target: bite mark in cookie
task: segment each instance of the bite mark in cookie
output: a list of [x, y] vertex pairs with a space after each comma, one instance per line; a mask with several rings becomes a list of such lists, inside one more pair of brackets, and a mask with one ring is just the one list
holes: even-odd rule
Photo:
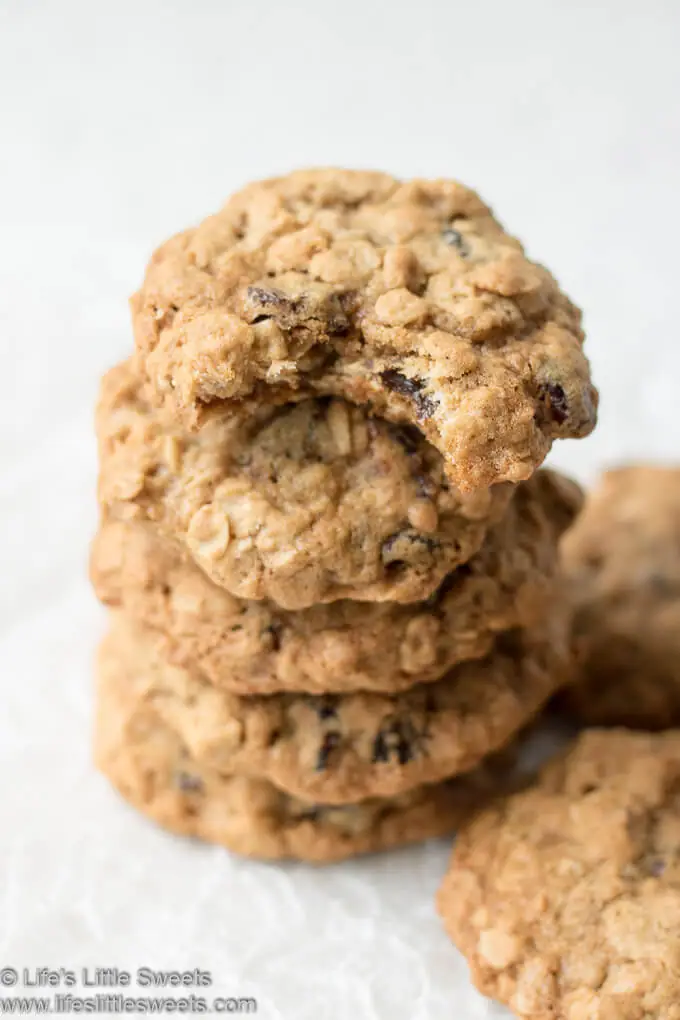
[[341, 599], [411, 602], [429, 597], [451, 571], [478, 551], [490, 526], [500, 518], [512, 495], [512, 486], [503, 485], [467, 496], [457, 491], [446, 478], [441, 456], [414, 430], [380, 421], [342, 400], [320, 398], [265, 412], [246, 424], [215, 422], [193, 435], [184, 432], [145, 401], [143, 384], [129, 361], [111, 370], [104, 379], [97, 418], [101, 462], [99, 496], [109, 515], [124, 520], [152, 520], [166, 536], [181, 545], [214, 582], [241, 598], [270, 600], [291, 611]]
[[221, 212], [167, 242], [153, 255], [142, 287], [132, 302], [136, 344], [158, 399], [193, 428], [215, 414], [240, 417], [255, 408], [323, 394], [343, 397], [395, 422], [415, 424], [443, 455], [451, 481], [463, 491], [526, 479], [543, 460], [554, 438], [587, 436], [596, 422], [597, 397], [583, 353], [580, 315], [546, 270], [526, 259], [519, 241], [505, 233], [478, 195], [456, 182], [443, 180], [400, 182], [385, 174], [337, 170], [311, 170], [253, 184], [231, 197]]

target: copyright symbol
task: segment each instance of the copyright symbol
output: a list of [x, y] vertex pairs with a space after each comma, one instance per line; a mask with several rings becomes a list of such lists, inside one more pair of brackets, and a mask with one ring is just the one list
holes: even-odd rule
[[16, 985], [18, 981], [18, 973], [14, 968], [8, 967], [0, 969], [0, 982], [3, 986], [8, 987]]

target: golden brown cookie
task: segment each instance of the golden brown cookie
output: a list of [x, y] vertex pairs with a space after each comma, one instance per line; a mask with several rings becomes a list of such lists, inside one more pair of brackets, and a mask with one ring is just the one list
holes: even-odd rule
[[131, 302], [137, 347], [159, 399], [192, 428], [214, 414], [248, 415], [252, 409], [317, 395], [339, 396], [395, 422], [416, 425], [446, 459], [450, 479], [461, 489], [485, 488], [496, 482], [525, 480], [543, 460], [554, 438], [586, 436], [595, 425], [597, 398], [582, 351], [580, 315], [545, 269], [527, 260], [518, 241], [506, 234], [477, 195], [453, 180], [399, 182], [386, 174], [328, 169], [300, 171], [251, 185], [231, 197], [219, 213], [168, 241], [152, 256], [142, 288]]
[[91, 576], [98, 598], [113, 608], [120, 608], [162, 636], [164, 658], [204, 674], [213, 684], [241, 694], [294, 690], [316, 693], [368, 690], [395, 692], [421, 682], [437, 681], [453, 664], [487, 655], [497, 632], [540, 622], [554, 593], [558, 535], [575, 513], [581, 496], [578, 487], [552, 472], [540, 471], [529, 481], [521, 484], [503, 520], [492, 529], [478, 554], [449, 576], [430, 600], [410, 605], [342, 601], [290, 613], [269, 603], [240, 600], [210, 582], [198, 568], [155, 534], [151, 525], [105, 519], [92, 547]]
[[499, 801], [470, 822], [458, 835], [450, 866], [437, 901], [450, 937], [467, 958], [475, 984], [484, 993], [508, 1005], [519, 1018], [541, 1020], [680, 1020], [680, 730], [653, 735], [619, 730], [585, 732], [573, 748], [550, 762], [533, 789]]
[[268, 599], [290, 610], [350, 597], [357, 600], [409, 602], [430, 597], [446, 575], [477, 552], [490, 525], [502, 515], [513, 489], [505, 484], [464, 497], [446, 480], [441, 456], [414, 429], [387, 424], [340, 400], [310, 400], [276, 409], [262, 420], [255, 416], [246, 424], [213, 422], [194, 435], [184, 432], [146, 402], [132, 362], [124, 362], [104, 377], [97, 419], [100, 453], [99, 497], [111, 515], [126, 520], [149, 519], [187, 551], [212, 580], [240, 598]]
[[366, 693], [335, 695], [282, 694], [263, 696], [239, 696], [226, 693], [208, 682], [202, 675], [166, 662], [153, 634], [119, 613], [113, 613], [111, 630], [100, 648], [99, 673], [136, 700], [147, 702], [180, 737], [196, 760], [226, 775], [245, 775], [266, 779], [293, 795], [326, 803], [346, 803], [374, 796], [391, 797], [424, 783], [435, 782], [475, 768], [485, 756], [505, 746], [567, 679], [570, 665], [565, 622], [556, 613], [553, 620], [535, 631], [501, 635], [488, 658], [460, 665], [442, 680], [393, 695]]
[[590, 724], [615, 724], [659, 729], [680, 723], [680, 469], [645, 466], [633, 466], [608, 472], [587, 500], [585, 509], [563, 542], [563, 563], [575, 609], [574, 618], [575, 644], [578, 652], [580, 681], [570, 691], [564, 703], [580, 718]]
[[420, 841], [451, 832], [472, 810], [481, 806], [507, 779], [512, 763], [511, 752], [485, 761], [473, 773], [446, 782], [416, 788], [392, 799], [371, 798], [356, 804], [338, 806], [318, 804], [287, 795], [267, 781], [243, 776], [226, 776], [192, 759], [183, 742], [146, 701], [130, 698], [126, 687], [117, 684], [112, 674], [104, 672], [99, 685], [95, 742], [95, 763], [116, 788], [138, 810], [171, 831], [214, 842], [244, 855], [268, 859], [297, 858], [318, 864]]

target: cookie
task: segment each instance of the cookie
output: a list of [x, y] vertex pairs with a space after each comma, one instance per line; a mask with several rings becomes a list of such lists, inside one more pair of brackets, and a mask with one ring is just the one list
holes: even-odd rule
[[526, 479], [542, 461], [555, 438], [586, 436], [595, 425], [597, 397], [582, 350], [580, 315], [545, 269], [525, 258], [520, 242], [506, 234], [477, 195], [457, 182], [416, 180], [403, 183], [385, 174], [330, 169], [301, 171], [251, 185], [233, 196], [219, 213], [163, 244], [151, 259], [142, 288], [131, 301], [137, 349], [159, 400], [192, 429], [213, 415], [246, 416], [255, 408], [303, 399], [311, 395], [332, 395], [372, 409], [378, 416], [417, 427], [445, 457], [450, 478], [462, 491]]
[[555, 590], [557, 536], [573, 517], [580, 502], [580, 489], [554, 473], [540, 470], [529, 482], [521, 483], [503, 520], [492, 529], [478, 554], [450, 575], [431, 599], [411, 605], [341, 601], [294, 612], [283, 611], [270, 603], [239, 600], [210, 582], [198, 568], [155, 534], [153, 527], [134, 521], [104, 520], [92, 547], [91, 576], [98, 598], [111, 608], [123, 608], [128, 615], [159, 633], [164, 658], [204, 674], [214, 685], [242, 694], [295, 690], [316, 693], [368, 690], [400, 691], [417, 683], [438, 680], [453, 664], [487, 655], [497, 632], [540, 622]]
[[371, 798], [356, 804], [338, 806], [324, 805], [289, 796], [264, 780], [240, 776], [228, 777], [192, 759], [183, 742], [146, 701], [131, 699], [110, 674], [104, 674], [99, 688], [95, 748], [96, 765], [128, 801], [141, 812], [173, 832], [217, 843], [241, 854], [265, 859], [294, 858], [317, 863], [331, 862], [358, 854], [378, 851], [447, 834], [508, 781], [508, 770], [512, 765], [512, 754], [502, 754], [483, 763], [472, 773], [453, 780], [413, 789], [393, 799]]
[[497, 802], [469, 823], [458, 836], [450, 866], [437, 901], [450, 937], [467, 958], [475, 984], [484, 993], [508, 1005], [519, 1018], [549, 1020], [679, 1020], [680, 1011], [680, 730], [648, 735], [623, 730], [586, 731], [572, 749], [550, 762], [533, 789]]
[[131, 362], [125, 362], [105, 375], [97, 418], [101, 462], [99, 496], [111, 515], [126, 519], [150, 519], [188, 552], [214, 582], [243, 599], [268, 599], [291, 611], [340, 599], [410, 602], [429, 597], [451, 571], [478, 550], [490, 525], [502, 515], [513, 489], [506, 485], [463, 497], [446, 479], [441, 456], [415, 430], [373, 419], [363, 410], [339, 400], [310, 400], [276, 409], [273, 417], [253, 418], [247, 423], [213, 422], [193, 436], [180, 430], [144, 401], [143, 388]]
[[563, 562], [574, 607], [574, 631], [579, 660], [579, 680], [564, 702], [569, 710], [589, 724], [617, 724], [659, 729], [680, 724], [680, 469], [634, 465], [607, 473], [588, 498], [584, 511], [563, 541]]
[[284, 694], [240, 697], [216, 688], [201, 675], [165, 661], [152, 633], [114, 612], [111, 629], [101, 648], [99, 671], [132, 698], [148, 702], [186, 744], [193, 758], [225, 775], [245, 775], [266, 779], [293, 795], [326, 803], [347, 803], [371, 796], [392, 797], [424, 783], [435, 782], [472, 769], [487, 755], [505, 746], [567, 678], [569, 660], [563, 621], [558, 618], [534, 633], [517, 632], [501, 635], [487, 659], [462, 664], [441, 680], [394, 695], [359, 693], [339, 695]]

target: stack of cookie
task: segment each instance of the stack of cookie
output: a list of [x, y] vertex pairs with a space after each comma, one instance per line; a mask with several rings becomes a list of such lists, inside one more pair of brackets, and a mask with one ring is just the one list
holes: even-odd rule
[[101, 526], [93, 547], [92, 576], [98, 596], [113, 609], [111, 630], [101, 649], [97, 746], [98, 765], [131, 802], [164, 825], [258, 856], [330, 860], [450, 831], [506, 772], [516, 736], [564, 681], [569, 662], [566, 620], [555, 584], [557, 540], [580, 504], [578, 489], [552, 472], [536, 471], [554, 438], [586, 435], [595, 423], [596, 398], [583, 354], [578, 313], [545, 270], [529, 261], [474, 193], [451, 181], [399, 183], [383, 173], [305, 171], [245, 188], [218, 214], [160, 247], [132, 304], [137, 354], [105, 376], [98, 413]]

